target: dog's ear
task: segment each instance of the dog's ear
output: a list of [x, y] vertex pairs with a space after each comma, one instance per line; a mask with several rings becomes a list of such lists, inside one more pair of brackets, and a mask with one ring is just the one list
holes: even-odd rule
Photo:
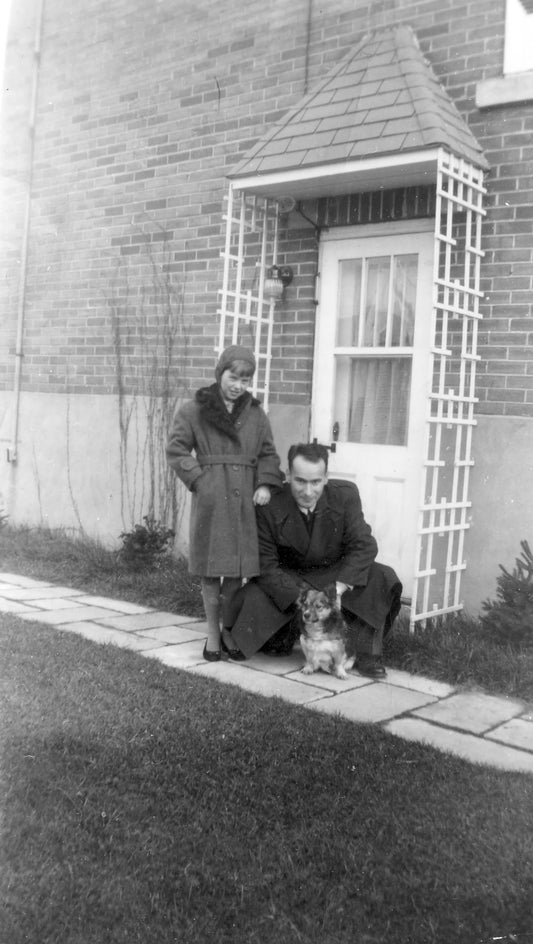
[[298, 606], [302, 606], [305, 601], [306, 596], [309, 588], [305, 584], [301, 584], [299, 590], [299, 595], [296, 602]]
[[336, 593], [336, 583], [332, 583], [323, 589], [331, 603], [335, 603], [337, 594]]

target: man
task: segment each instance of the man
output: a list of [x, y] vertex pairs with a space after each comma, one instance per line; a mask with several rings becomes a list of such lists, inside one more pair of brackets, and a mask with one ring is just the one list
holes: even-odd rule
[[382, 679], [386, 674], [382, 658], [383, 636], [389, 631], [400, 608], [401, 584], [392, 568], [376, 563], [377, 544], [363, 515], [358, 489], [350, 482], [327, 479], [328, 449], [319, 443], [292, 445], [289, 451], [287, 482], [280, 491], [274, 493], [269, 504], [256, 509], [260, 558], [260, 576], [249, 582], [241, 592], [232, 629], [232, 638], [247, 658], [261, 648], [274, 654], [289, 653], [299, 633], [295, 604], [303, 584], [320, 590], [335, 582], [338, 602], [348, 624], [357, 655], [356, 668], [362, 675]]

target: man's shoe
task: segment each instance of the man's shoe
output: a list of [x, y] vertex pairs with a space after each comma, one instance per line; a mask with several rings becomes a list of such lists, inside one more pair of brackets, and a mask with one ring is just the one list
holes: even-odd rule
[[231, 648], [226, 645], [223, 638], [221, 640], [221, 647], [222, 653], [227, 654], [230, 660], [237, 661], [242, 661], [246, 660], [246, 656], [242, 652], [241, 650], [235, 647]]
[[386, 672], [381, 656], [365, 655], [360, 656], [355, 663], [355, 667], [359, 674], [376, 679], [382, 679], [386, 677]]

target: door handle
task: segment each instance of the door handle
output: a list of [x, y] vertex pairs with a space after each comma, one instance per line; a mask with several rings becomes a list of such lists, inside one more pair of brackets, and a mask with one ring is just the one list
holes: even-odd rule
[[[331, 453], [335, 453], [336, 451], [336, 443], [332, 442], [329, 447], [325, 447], [329, 449]], [[318, 442], [317, 438], [315, 436], [313, 439], [313, 444], [317, 444]]]
[[332, 432], [332, 436], [333, 440], [330, 445], [330, 449], [331, 453], [336, 453], [336, 444], [338, 440], [340, 431], [340, 425], [338, 421], [335, 421], [333, 425]]

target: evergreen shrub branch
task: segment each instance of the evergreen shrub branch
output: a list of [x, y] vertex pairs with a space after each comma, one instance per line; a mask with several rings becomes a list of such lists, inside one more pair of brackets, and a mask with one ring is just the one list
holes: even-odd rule
[[488, 635], [495, 641], [503, 645], [510, 645], [515, 648], [526, 647], [533, 647], [533, 555], [527, 541], [523, 539], [520, 543], [522, 551], [521, 558], [516, 558], [512, 573], [500, 564], [501, 573], [497, 579], [496, 600], [483, 601], [482, 608], [485, 614], [481, 616], [481, 624]]

